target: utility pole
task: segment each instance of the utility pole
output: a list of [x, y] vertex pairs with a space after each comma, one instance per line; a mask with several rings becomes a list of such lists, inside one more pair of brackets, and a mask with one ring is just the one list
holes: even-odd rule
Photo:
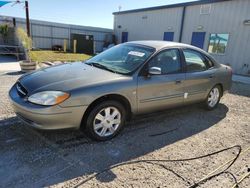
[[30, 36], [30, 27], [29, 12], [29, 8], [28, 1], [25, 1], [25, 5], [26, 15], [26, 23], [27, 35]]
[[13, 18], [13, 26], [16, 27], [16, 18]]

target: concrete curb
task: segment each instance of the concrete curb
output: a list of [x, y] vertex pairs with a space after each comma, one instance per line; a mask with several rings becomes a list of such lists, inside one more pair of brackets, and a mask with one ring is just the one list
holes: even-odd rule
[[20, 62], [10, 62], [8, 63], [0, 63], [0, 71], [2, 72], [5, 71], [3, 72], [10, 71], [21, 71], [21, 69], [19, 63]]
[[250, 77], [238, 75], [233, 75], [232, 79], [234, 82], [238, 82], [246, 84], [250, 84]]

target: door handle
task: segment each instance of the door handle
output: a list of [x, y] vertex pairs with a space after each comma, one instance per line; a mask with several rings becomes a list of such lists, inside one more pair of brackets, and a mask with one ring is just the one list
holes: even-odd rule
[[180, 80], [175, 80], [176, 85], [177, 84], [181, 84], [183, 82]]
[[212, 74], [210, 75], [209, 76], [210, 79], [214, 77], [214, 75]]

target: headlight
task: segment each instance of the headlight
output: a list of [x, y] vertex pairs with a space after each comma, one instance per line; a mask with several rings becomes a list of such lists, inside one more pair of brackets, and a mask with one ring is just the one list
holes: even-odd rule
[[41, 105], [47, 105], [45, 106], [55, 105], [61, 103], [67, 99], [68, 99], [70, 95], [67, 93], [59, 91], [44, 91], [42, 92], [41, 92], [31, 95], [28, 99], [29, 102]]

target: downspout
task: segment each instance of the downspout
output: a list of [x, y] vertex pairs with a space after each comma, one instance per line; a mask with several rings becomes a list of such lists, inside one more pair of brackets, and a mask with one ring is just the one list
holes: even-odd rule
[[179, 42], [183, 41], [182, 40], [183, 31], [185, 16], [186, 10], [186, 6], [184, 6], [182, 12], [181, 24], [180, 29]]

